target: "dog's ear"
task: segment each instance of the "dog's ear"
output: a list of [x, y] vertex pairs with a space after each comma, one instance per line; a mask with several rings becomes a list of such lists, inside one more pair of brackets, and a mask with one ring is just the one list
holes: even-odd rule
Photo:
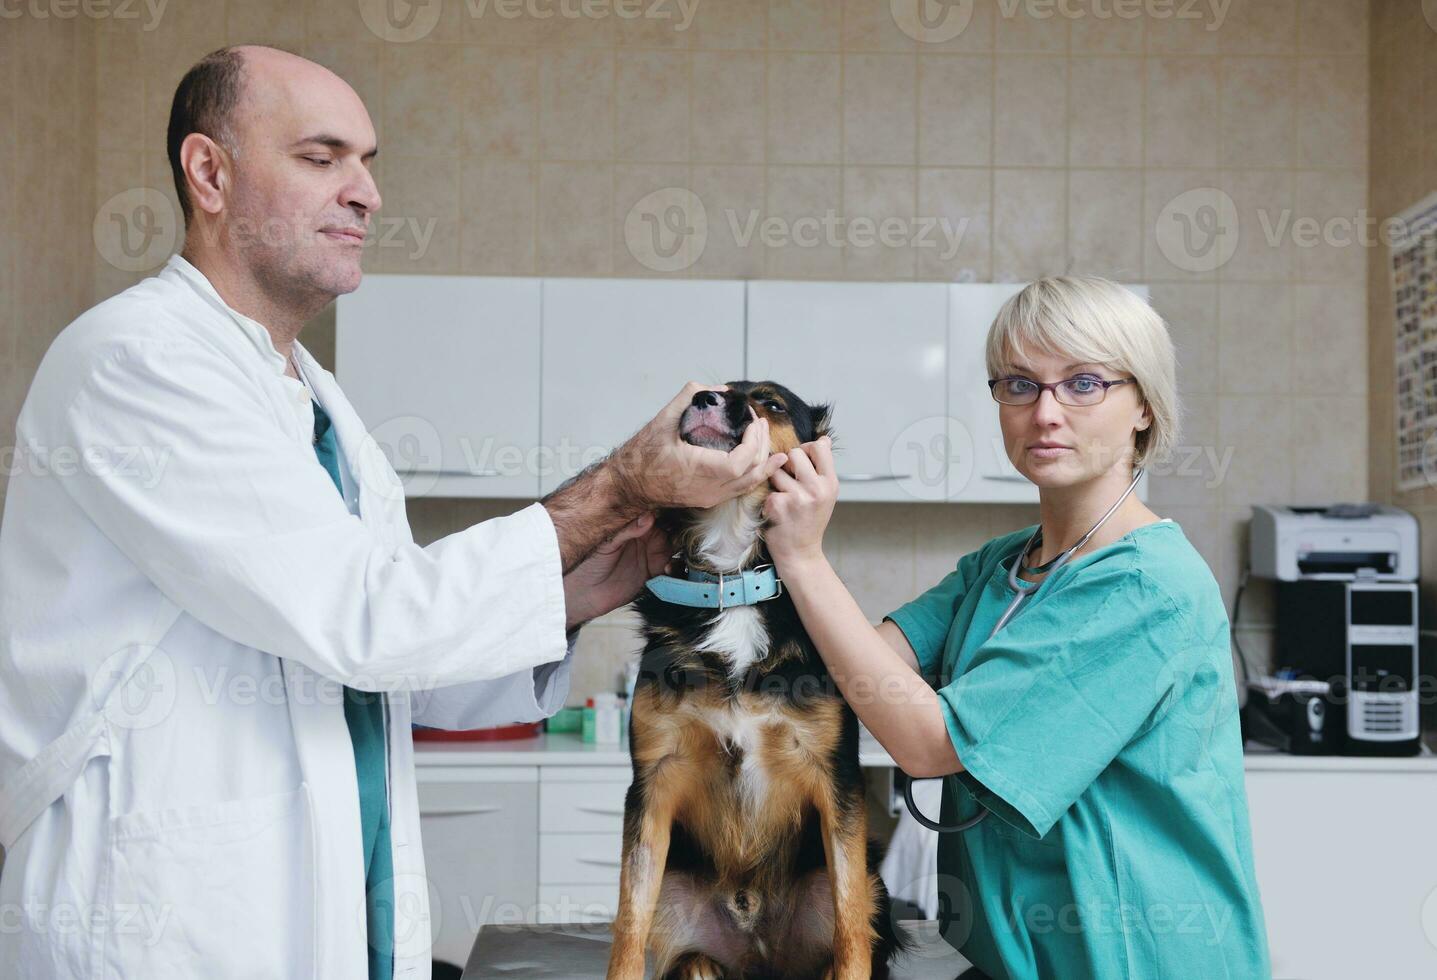
[[672, 538], [688, 523], [684, 518], [686, 513], [683, 509], [673, 508], [660, 508], [655, 513], [655, 525]]
[[833, 434], [830, 425], [832, 408], [831, 404], [818, 404], [810, 407], [812, 427], [812, 442], [827, 434], [832, 440]]

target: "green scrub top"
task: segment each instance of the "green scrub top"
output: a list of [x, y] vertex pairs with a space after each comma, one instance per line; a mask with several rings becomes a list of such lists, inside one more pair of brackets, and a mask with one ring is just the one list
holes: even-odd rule
[[940, 836], [938, 853], [939, 917], [944, 937], [992, 978], [1270, 978], [1265, 925], [1254, 873], [1227, 613], [1211, 572], [1175, 522], [1165, 521], [1143, 526], [1047, 575], [998, 634], [988, 637], [1013, 595], [1006, 572], [1035, 527], [1001, 537], [965, 557], [938, 585], [890, 614], [915, 650], [922, 674], [934, 685], [956, 755], [967, 771], [945, 779], [940, 819], [947, 825], [990, 810], [976, 828]]
[[[393, 877], [387, 781], [386, 725], [383, 698], [380, 693], [362, 691], [344, 686], [344, 713], [353, 748], [358, 786], [366, 893], [366, 930], [368, 938], [368, 975], [371, 980], [388, 980], [392, 976], [394, 939]], [[338, 449], [330, 418], [317, 401], [313, 401], [315, 453], [342, 496], [343, 486], [339, 468]]]

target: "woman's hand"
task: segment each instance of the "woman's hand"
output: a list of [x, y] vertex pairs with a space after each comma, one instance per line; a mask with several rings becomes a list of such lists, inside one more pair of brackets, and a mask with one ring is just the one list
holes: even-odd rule
[[666, 533], [655, 525], [653, 513], [646, 513], [624, 526], [563, 578], [566, 610], [566, 628], [570, 629], [628, 603], [635, 597], [648, 579], [667, 570], [672, 549]]
[[822, 537], [831, 517], [838, 493], [838, 481], [833, 463], [830, 437], [824, 436], [814, 442], [805, 443], [790, 452], [784, 467], [770, 477], [774, 490], [764, 503], [764, 514], [769, 523], [764, 535], [765, 543], [776, 565], [781, 569], [823, 557]]

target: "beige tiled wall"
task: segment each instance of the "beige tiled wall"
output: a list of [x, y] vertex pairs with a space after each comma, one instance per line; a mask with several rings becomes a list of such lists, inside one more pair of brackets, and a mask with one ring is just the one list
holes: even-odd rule
[[[1374, 0], [1371, 33], [1372, 65], [1369, 114], [1373, 133], [1369, 194], [1374, 219], [1385, 220], [1437, 190], [1437, 9], [1428, 23], [1419, 2], [1386, 3]], [[1395, 487], [1395, 382], [1393, 301], [1387, 248], [1373, 248], [1368, 256], [1369, 363], [1369, 467], [1372, 498], [1408, 509], [1417, 515], [1422, 531], [1423, 621], [1429, 625], [1437, 620], [1437, 491], [1432, 487], [1402, 493]], [[1426, 729], [1437, 727], [1432, 705], [1427, 705]]]
[[33, 372], [55, 331], [91, 304], [91, 229], [94, 207], [90, 186], [95, 164], [91, 138], [95, 117], [90, 100], [94, 87], [95, 58], [92, 33], [74, 20], [24, 18], [0, 20], [0, 346], [0, 448], [0, 501], [11, 462], [14, 423]]
[[[1155, 476], [1152, 505], [1184, 526], [1232, 598], [1252, 501], [1361, 499], [1367, 492], [1366, 258], [1361, 247], [1267, 239], [1299, 218], [1358, 218], [1368, 202], [1368, 0], [1234, 0], [1222, 21], [1111, 16], [1115, 4], [1068, 4], [1083, 17], [1027, 16], [1052, 6], [979, 0], [967, 29], [946, 41], [905, 35], [886, 0], [699, 0], [692, 26], [647, 18], [498, 16], [498, 4], [447, 0], [429, 35], [411, 44], [380, 40], [355, 0], [170, 2], [159, 30], [97, 30], [94, 194], [147, 185], [172, 195], [162, 139], [169, 96], [185, 65], [220, 43], [271, 41], [331, 65], [360, 91], [380, 132], [381, 217], [433, 230], [425, 248], [408, 232], [370, 254], [369, 269], [447, 274], [656, 275], [630, 251], [624, 221], [634, 203], [656, 188], [688, 188], [710, 216], [707, 248], [680, 276], [1015, 280], [1075, 270], [1148, 283], [1178, 342], [1187, 410], [1182, 472]], [[1035, 518], [1031, 508], [841, 504], [829, 545], [865, 610], [875, 617], [936, 581], [964, 550]], [[953, 254], [926, 245], [800, 247], [734, 239], [727, 211], [739, 218], [899, 218], [912, 230], [927, 218], [967, 229]], [[1237, 211], [1233, 257], [1213, 271], [1189, 271], [1154, 232], [1171, 200], [1203, 186], [1227, 193]], [[509, 508], [495, 503], [438, 501], [412, 505], [415, 532], [425, 540]], [[601, 657], [587, 657], [576, 694], [604, 683], [633, 639], [620, 619], [585, 632]], [[135, 279], [93, 257], [95, 295], [106, 295]], [[25, 327], [40, 344], [65, 318], [53, 314]], [[306, 338], [324, 353], [333, 323], [323, 319]], [[1243, 616], [1261, 624], [1267, 614], [1260, 592]], [[559, 0], [536, 0], [519, 8], [560, 11]]]

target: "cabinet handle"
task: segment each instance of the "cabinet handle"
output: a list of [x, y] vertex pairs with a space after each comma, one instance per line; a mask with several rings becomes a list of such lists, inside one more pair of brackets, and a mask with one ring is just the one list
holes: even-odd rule
[[838, 478], [840, 482], [870, 482], [893, 481], [908, 479], [911, 474], [858, 474], [844, 475], [840, 474]]
[[421, 807], [421, 816], [475, 815], [498, 812], [502, 810], [503, 806], [493, 805], [478, 805], [476, 806], [454, 806], [431, 808]]
[[622, 808], [618, 808], [595, 806], [581, 806], [575, 808], [584, 812], [615, 816], [623, 816], [625, 812]]
[[404, 478], [416, 476], [449, 476], [472, 477], [498, 477], [504, 475], [498, 470], [490, 469], [475, 471], [459, 469], [420, 470], [414, 469], [396, 472], [399, 477]]
[[600, 859], [579, 857], [579, 861], [582, 863], [602, 866], [607, 867], [619, 867], [622, 861], [618, 859]]
[[984, 475], [983, 479], [1002, 482], [1023, 483], [1031, 482], [1025, 477], [1018, 474], [1004, 474], [1000, 475]]

